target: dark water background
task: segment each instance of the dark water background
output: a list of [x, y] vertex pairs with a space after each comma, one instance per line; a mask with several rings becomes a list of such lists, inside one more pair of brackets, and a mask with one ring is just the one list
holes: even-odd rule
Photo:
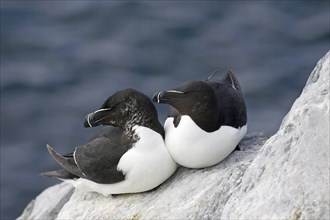
[[[192, 79], [206, 79], [217, 67], [224, 74], [227, 68], [233, 69], [241, 83], [248, 107], [249, 132], [262, 131], [272, 134], [277, 130], [282, 119], [289, 110], [293, 102], [299, 95], [309, 75], [317, 61], [329, 50], [329, 1], [158, 1], [146, 1], [142, 2], [126, 1], [1, 1], [1, 215], [1, 219], [12, 219], [18, 216], [29, 202], [45, 188], [58, 182], [38, 176], [40, 172], [58, 167], [48, 154], [45, 145], [49, 143], [62, 153], [70, 151], [76, 146], [83, 143], [100, 128], [87, 129], [83, 128], [83, 119], [86, 114], [98, 108], [107, 97], [118, 90], [129, 87], [139, 90], [151, 97], [154, 92], [161, 89], [167, 89]], [[160, 119], [164, 121], [167, 107], [158, 105]]]

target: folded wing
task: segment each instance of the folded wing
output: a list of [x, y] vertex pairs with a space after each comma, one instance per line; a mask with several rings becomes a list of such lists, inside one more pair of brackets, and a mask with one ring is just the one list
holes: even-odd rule
[[123, 130], [119, 128], [114, 128], [110, 127], [100, 132], [91, 139], [84, 145], [77, 147], [73, 153], [62, 155], [56, 152], [51, 146], [47, 145], [48, 150], [50, 154], [57, 162], [64, 169], [42, 173], [43, 176], [54, 177], [64, 179], [84, 178], [99, 183], [114, 183], [119, 182], [125, 179], [125, 175], [120, 171], [117, 170], [117, 165], [122, 155], [130, 149], [123, 142], [126, 140], [122, 140], [122, 134]]

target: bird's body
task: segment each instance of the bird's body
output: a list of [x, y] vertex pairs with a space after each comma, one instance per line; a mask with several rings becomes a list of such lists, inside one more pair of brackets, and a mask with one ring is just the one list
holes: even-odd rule
[[220, 80], [212, 81], [190, 81], [179, 86], [173, 89], [159, 92], [154, 95], [153, 101], [160, 103], [166, 103], [172, 106], [164, 125], [165, 129], [165, 144], [175, 161], [181, 165], [191, 168], [201, 168], [211, 166], [221, 161], [231, 153], [245, 134], [247, 129], [246, 108], [239, 83], [235, 76], [230, 72], [225, 77]]
[[164, 131], [158, 120], [157, 113], [151, 101], [144, 95], [134, 90], [124, 90], [117, 93], [104, 102], [101, 109], [87, 115], [85, 122], [85, 126], [111, 125], [117, 127], [109, 127], [100, 132], [84, 145], [75, 148], [74, 153], [63, 155], [58, 154], [54, 149], [48, 146], [48, 150], [53, 157], [64, 169], [57, 171], [52, 171], [44, 173], [45, 176], [56, 177], [62, 179], [70, 179], [74, 186], [79, 189], [85, 191], [92, 191], [100, 193], [104, 195], [141, 192], [153, 189], [158, 186], [173, 174], [177, 166], [165, 146], [163, 135]]

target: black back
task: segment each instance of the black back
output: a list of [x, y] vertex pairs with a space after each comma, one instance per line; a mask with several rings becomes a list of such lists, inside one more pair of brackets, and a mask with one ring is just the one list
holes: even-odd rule
[[246, 106], [241, 91], [235, 89], [229, 84], [222, 81], [216, 81], [214, 82], [210, 82], [208, 83], [213, 89], [216, 94], [217, 100], [218, 110], [218, 116], [217, 125], [219, 126], [226, 125], [237, 128], [246, 125], [247, 121]]
[[171, 90], [185, 92], [182, 94], [178, 94], [172, 93], [168, 95], [164, 91], [163, 94], [164, 102], [169, 104], [172, 106], [168, 114], [168, 117], [174, 117], [174, 126], [178, 126], [182, 115], [189, 115], [192, 119], [199, 127], [208, 132], [212, 132], [219, 129], [222, 125], [226, 125], [237, 128], [246, 125], [247, 121], [246, 105], [242, 93], [240, 85], [238, 81], [231, 71], [226, 76], [219, 80], [213, 81], [190, 81]]

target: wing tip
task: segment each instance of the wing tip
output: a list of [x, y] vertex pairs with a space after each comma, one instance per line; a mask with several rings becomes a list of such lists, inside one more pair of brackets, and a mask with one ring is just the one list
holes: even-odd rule
[[39, 176], [41, 176], [49, 178], [67, 179], [75, 179], [79, 178], [79, 177], [71, 173], [64, 169], [59, 170], [49, 171], [48, 171], [40, 173]]

